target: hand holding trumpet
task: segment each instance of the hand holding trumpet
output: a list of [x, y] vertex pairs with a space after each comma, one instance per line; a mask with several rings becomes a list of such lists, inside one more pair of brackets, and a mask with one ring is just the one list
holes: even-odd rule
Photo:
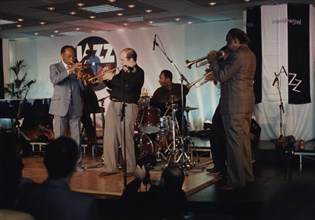
[[213, 81], [215, 85], [216, 85], [218, 81], [217, 80], [214, 74], [213, 75], [213, 71], [209, 69], [206, 69], [206, 72], [204, 77], [205, 81], [209, 82], [207, 81]]
[[77, 78], [82, 78], [83, 74], [83, 71], [81, 71], [82, 69], [82, 64], [81, 62], [77, 62], [75, 63], [71, 62], [71, 66], [70, 64], [68, 70], [70, 74], [73, 74], [77, 76]]
[[209, 63], [216, 59], [217, 57], [218, 59], [218, 52], [214, 50], [211, 50], [207, 55], [207, 59], [208, 63]]

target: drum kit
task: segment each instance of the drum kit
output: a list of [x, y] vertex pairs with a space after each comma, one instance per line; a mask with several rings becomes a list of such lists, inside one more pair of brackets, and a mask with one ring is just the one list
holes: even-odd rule
[[[167, 109], [165, 113], [161, 116], [161, 110], [158, 108], [150, 106], [151, 97], [147, 96], [141, 96], [139, 102], [139, 109], [137, 121], [135, 125], [135, 145], [137, 154], [137, 158], [143, 158], [147, 156], [151, 158], [154, 154], [154, 163], [163, 163], [167, 164], [172, 163], [180, 163], [186, 166], [194, 166], [193, 157], [193, 143], [190, 137], [183, 135], [176, 116], [176, 112], [180, 110], [187, 113], [187, 122], [188, 120], [188, 115], [189, 111], [199, 109], [191, 107], [178, 108], [177, 102], [181, 99], [180, 92], [181, 94], [180, 85], [172, 84], [176, 86], [170, 86], [160, 87], [154, 94], [154, 99], [160, 103], [164, 103]], [[184, 94], [187, 95], [188, 90], [185, 86]], [[189, 123], [187, 123], [187, 129], [189, 132]]]

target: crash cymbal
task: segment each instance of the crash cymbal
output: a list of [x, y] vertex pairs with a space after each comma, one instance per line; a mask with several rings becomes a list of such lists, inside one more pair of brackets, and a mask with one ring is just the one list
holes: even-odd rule
[[180, 108], [180, 110], [183, 109], [185, 111], [196, 110], [200, 108], [195, 107], [191, 107], [187, 106], [183, 108]]
[[[171, 85], [163, 86], [161, 87], [156, 90], [152, 98], [160, 102], [167, 103], [172, 103], [181, 100], [181, 84], [169, 84]], [[183, 88], [184, 94], [182, 95], [186, 96], [188, 94], [189, 90], [185, 85]]]

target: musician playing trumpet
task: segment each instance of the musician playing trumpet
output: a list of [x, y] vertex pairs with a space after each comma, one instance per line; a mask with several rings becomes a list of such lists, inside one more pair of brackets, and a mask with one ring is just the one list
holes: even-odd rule
[[250, 40], [244, 31], [233, 27], [226, 36], [227, 47], [232, 51], [224, 63], [220, 65], [219, 61], [216, 56], [216, 51], [210, 51], [207, 58], [213, 71], [214, 76], [221, 84], [220, 112], [222, 116], [223, 125], [225, 132], [227, 144], [227, 183], [219, 188], [222, 190], [233, 190], [245, 187], [249, 183], [254, 181], [251, 159], [251, 146], [249, 134], [250, 130], [252, 115], [255, 105], [255, 100], [253, 88], [253, 81], [256, 69], [256, 57], [249, 47]]
[[81, 73], [75, 70], [82, 68], [82, 63], [78, 62], [74, 62], [76, 55], [74, 46], [66, 45], [61, 48], [61, 62], [50, 65], [50, 79], [53, 85], [53, 94], [50, 105], [49, 114], [54, 115], [53, 123], [53, 127], [55, 138], [62, 136], [67, 136], [68, 131], [69, 129], [71, 138], [75, 140], [78, 145], [79, 154], [77, 162], [77, 170], [82, 171], [81, 163], [82, 159], [80, 136], [80, 118], [82, 115], [82, 111], [83, 105], [81, 95], [81, 91], [85, 89], [80, 80], [77, 79], [81, 77]]
[[106, 176], [118, 173], [118, 168], [117, 164], [118, 160], [119, 147], [120, 145], [126, 171], [126, 175], [132, 175], [136, 167], [135, 149], [133, 136], [134, 134], [134, 125], [135, 125], [138, 112], [138, 101], [140, 97], [142, 87], [144, 83], [144, 72], [142, 68], [137, 65], [137, 54], [135, 50], [131, 48], [125, 48], [120, 52], [119, 57], [123, 67], [117, 75], [114, 72], [110, 71], [105, 72], [103, 77], [105, 85], [111, 90], [110, 97], [111, 102], [109, 104], [106, 115], [105, 120], [106, 121], [105, 126], [103, 146], [105, 169], [98, 175]]

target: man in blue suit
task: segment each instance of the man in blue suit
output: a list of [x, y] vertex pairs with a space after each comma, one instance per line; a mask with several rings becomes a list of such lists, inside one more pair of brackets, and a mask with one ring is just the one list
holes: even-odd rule
[[53, 126], [55, 138], [62, 136], [67, 136], [69, 129], [71, 138], [76, 141], [79, 149], [77, 164], [77, 170], [82, 171], [81, 165], [82, 159], [81, 147], [80, 138], [80, 117], [82, 116], [82, 112], [83, 104], [81, 96], [81, 90], [84, 90], [84, 86], [79, 79], [82, 75], [81, 74], [82, 71], [78, 71], [82, 67], [82, 63], [78, 62], [74, 63], [75, 57], [75, 48], [72, 46], [66, 45], [62, 47], [61, 52], [62, 61], [55, 64], [50, 65], [50, 79], [52, 83], [54, 88], [50, 106], [49, 113], [54, 116]]

